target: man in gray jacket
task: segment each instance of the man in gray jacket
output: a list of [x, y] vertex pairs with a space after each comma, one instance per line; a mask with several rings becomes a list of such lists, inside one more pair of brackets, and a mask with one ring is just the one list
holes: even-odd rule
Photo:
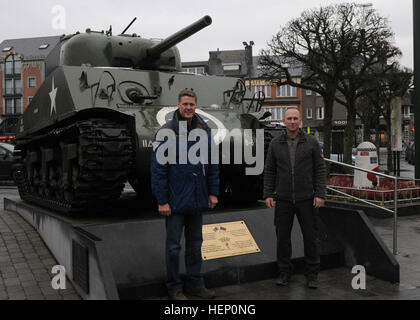
[[308, 288], [318, 289], [318, 275], [320, 267], [320, 257], [317, 219], [318, 211], [325, 203], [326, 177], [326, 169], [321, 147], [316, 138], [304, 133], [300, 128], [302, 118], [300, 112], [297, 108], [289, 108], [283, 121], [286, 127], [286, 132], [281, 134], [272, 141], [267, 155], [264, 180], [264, 197], [267, 207], [271, 209], [275, 207], [275, 221], [277, 236], [277, 257], [280, 276], [277, 281], [277, 285], [287, 285], [293, 272], [291, 260], [292, 253], [291, 240], [291, 234], [295, 213], [299, 221], [303, 233], [305, 254], [305, 273]]

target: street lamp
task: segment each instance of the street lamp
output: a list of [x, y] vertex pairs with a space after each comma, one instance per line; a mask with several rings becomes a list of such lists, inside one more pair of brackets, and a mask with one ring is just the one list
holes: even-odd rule
[[248, 76], [249, 80], [249, 89], [252, 90], [252, 85], [251, 80], [252, 76], [253, 64], [253, 46], [255, 45], [254, 41], [250, 41], [250, 44], [249, 44], [245, 41], [244, 40], [243, 44], [245, 47], [245, 56], [247, 67]]
[[413, 0], [413, 16], [414, 38], [414, 81], [415, 91], [414, 104], [415, 130], [415, 148], [417, 151], [415, 154], [415, 178], [420, 180], [420, 30], [419, 32], [420, 24], [420, 4], [418, 0], [417, 1]]

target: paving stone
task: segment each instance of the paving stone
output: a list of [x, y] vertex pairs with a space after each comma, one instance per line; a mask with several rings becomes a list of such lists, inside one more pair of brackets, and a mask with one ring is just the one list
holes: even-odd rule
[[3, 266], [5, 267], [0, 267], [0, 273], [3, 274], [15, 272], [15, 268], [11, 266], [9, 267]]
[[45, 300], [45, 297], [41, 294], [39, 295], [32, 295], [27, 297], [27, 300], [40, 301]]
[[10, 294], [9, 295], [9, 300], [26, 300], [26, 296], [27, 297], [24, 292], [25, 291], [20, 291], [22, 292], [18, 292]]
[[9, 297], [7, 293], [2, 294], [1, 292], [0, 295], [0, 300], [9, 300]]
[[12, 249], [8, 248], [9, 250], [8, 251], [10, 254], [15, 253], [21, 253], [22, 252], [20, 248], [14, 248]]
[[39, 258], [37, 254], [35, 253], [24, 253], [25, 258], [29, 261], [31, 261], [31, 259], [37, 259]]
[[21, 282], [28, 281], [35, 281], [35, 278], [33, 274], [29, 273], [26, 274], [20, 275], [19, 274], [19, 278]]
[[47, 300], [63, 300], [63, 297], [57, 294], [53, 295], [46, 295], [45, 298]]
[[10, 279], [4, 279], [4, 282], [7, 287], [10, 287], [15, 286], [20, 284], [20, 280], [17, 278], [12, 278]]
[[35, 286], [39, 287], [38, 282], [37, 284], [36, 280], [26, 280], [28, 281], [23, 281], [22, 280], [21, 285], [23, 288]]
[[17, 278], [18, 276], [16, 272], [12, 272], [10, 273], [6, 273], [2, 274], [2, 277], [4, 280], [9, 279]]
[[25, 268], [29, 268], [29, 265], [25, 262], [21, 262], [23, 263], [18, 263], [14, 264], [14, 268], [17, 270], [20, 270]]
[[50, 295], [56, 295], [60, 294], [56, 291], [58, 290], [53, 289], [50, 284], [50, 286], [48, 287], [42, 287], [41, 290], [42, 292], [45, 296]]
[[73, 295], [69, 295], [63, 296], [63, 300], [81, 300], [81, 298], [76, 294], [71, 294]]
[[47, 266], [51, 265], [55, 265], [56, 263], [55, 259], [49, 258], [51, 259], [45, 259], [41, 260], [44, 265]]
[[23, 290], [22, 286], [20, 285], [15, 285], [13, 286], [7, 287], [6, 290], [9, 294], [12, 293], [18, 292]]
[[21, 253], [14, 253], [10, 254], [10, 256], [12, 259], [19, 258], [24, 258], [24, 255]]
[[0, 264], [10, 261], [10, 258], [6, 256], [7, 257], [0, 257]]
[[73, 288], [69, 288], [67, 284], [66, 287], [67, 285], [67, 289], [63, 290], [60, 290], [60, 294], [64, 296], [69, 295], [77, 294], [77, 293]]
[[42, 288], [52, 288], [51, 281], [42, 281], [38, 282], [39, 286]]
[[42, 293], [41, 289], [37, 286], [32, 286], [34, 287], [28, 287], [24, 288], [24, 293], [25, 291], [26, 296], [38, 295], [42, 295]]
[[46, 270], [46, 268], [44, 264], [40, 263], [36, 262], [38, 263], [32, 263], [31, 261], [30, 266], [31, 270]]

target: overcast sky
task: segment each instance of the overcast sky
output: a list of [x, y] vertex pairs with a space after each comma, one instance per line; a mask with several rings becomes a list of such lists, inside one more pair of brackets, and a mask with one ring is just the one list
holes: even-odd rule
[[[108, 30], [111, 24], [115, 33], [121, 33], [134, 17], [138, 17], [137, 21], [129, 31], [147, 38], [164, 38], [192, 23], [205, 15], [211, 15], [214, 24], [178, 45], [183, 61], [193, 61], [208, 60], [208, 51], [243, 49], [242, 42], [253, 40], [255, 44], [254, 55], [258, 54], [259, 50], [265, 47], [275, 33], [290, 20], [299, 16], [303, 10], [330, 4], [346, 2], [337, 0], [267, 0], [263, 1], [249, 0], [147, 0], [121, 0], [117, 1], [101, 0], [73, 0], [11, 1], [1, 0], [2, 6], [0, 13], [0, 40], [66, 34], [78, 31], [84, 32], [87, 27], [96, 30]], [[412, 0], [368, 0], [370, 1], [355, 1], [360, 4], [369, 2], [384, 16], [388, 18], [395, 34], [395, 43], [404, 52], [400, 63], [404, 66], [413, 68], [413, 43]], [[57, 6], [65, 9], [65, 26], [60, 11], [52, 10]], [[57, 27], [66, 27], [58, 30]]]

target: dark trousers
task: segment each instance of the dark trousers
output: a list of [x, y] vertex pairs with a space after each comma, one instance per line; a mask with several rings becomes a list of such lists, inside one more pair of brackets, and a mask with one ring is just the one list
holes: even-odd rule
[[317, 219], [318, 217], [318, 210], [313, 207], [313, 200], [297, 202], [295, 205], [291, 202], [278, 200], [276, 204], [276, 223], [277, 241], [277, 257], [279, 272], [291, 275], [293, 272], [293, 266], [291, 262], [292, 252], [291, 235], [295, 214], [297, 217], [302, 230], [304, 241], [305, 263], [305, 277], [317, 277], [320, 269], [320, 254]]
[[166, 250], [167, 286], [169, 292], [177, 292], [183, 290], [183, 284], [179, 274], [179, 268], [181, 245], [181, 237], [185, 228], [186, 251], [185, 252], [185, 263], [187, 275], [187, 281], [186, 286], [191, 289], [200, 288], [204, 288], [204, 280], [201, 275], [202, 259], [202, 254], [201, 252], [203, 240], [202, 227], [203, 219], [202, 214], [185, 215], [179, 214], [174, 214], [166, 218]]

